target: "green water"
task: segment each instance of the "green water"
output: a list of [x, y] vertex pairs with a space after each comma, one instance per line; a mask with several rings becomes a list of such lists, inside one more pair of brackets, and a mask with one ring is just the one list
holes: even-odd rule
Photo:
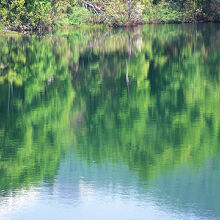
[[22, 37], [0, 36], [0, 219], [86, 219], [104, 220], [185, 219], [220, 219], [220, 24], [187, 24], [185, 25], [147, 25], [132, 29], [102, 30], [63, 30], [41, 37]]

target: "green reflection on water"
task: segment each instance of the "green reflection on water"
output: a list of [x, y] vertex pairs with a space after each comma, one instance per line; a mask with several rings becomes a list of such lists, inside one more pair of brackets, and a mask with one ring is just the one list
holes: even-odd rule
[[[40, 38], [32, 37], [0, 37], [0, 138], [1, 142], [0, 153], [0, 189], [5, 193], [45, 181], [53, 183], [62, 157], [70, 146], [84, 160], [90, 163], [102, 164], [106, 161], [116, 164], [122, 162], [143, 181], [153, 181], [181, 166], [186, 164], [193, 170], [204, 165], [207, 160], [216, 156], [219, 161], [220, 91], [219, 75], [220, 71], [220, 43], [219, 36], [220, 27], [217, 23], [206, 25], [150, 25], [127, 30], [88, 31], [74, 30]], [[217, 181], [211, 186], [217, 190]], [[216, 205], [214, 210], [220, 212]], [[211, 165], [210, 171], [215, 170]]]

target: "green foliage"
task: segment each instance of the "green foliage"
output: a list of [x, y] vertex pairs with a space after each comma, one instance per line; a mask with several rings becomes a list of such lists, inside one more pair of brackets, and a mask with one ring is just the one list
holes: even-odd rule
[[91, 17], [91, 13], [86, 9], [83, 7], [69, 7], [67, 8], [67, 12], [66, 14], [62, 14], [59, 19], [54, 25], [57, 26], [63, 26], [80, 25], [86, 23], [88, 23]]
[[181, 3], [172, 1], [161, 0], [158, 4], [154, 4], [150, 2], [146, 5], [145, 10], [144, 17], [144, 21], [150, 23], [159, 23], [163, 22], [165, 23], [184, 22], [192, 22], [196, 20], [201, 13], [202, 11], [201, 9], [196, 7], [195, 4], [194, 0], [187, 0]]
[[[159, 0], [155, 1], [151, 0], [130, 0], [126, 1], [118, 0], [108, 1], [90, 0], [89, 2], [90, 6], [80, 1], [76, 0], [12, 0], [10, 1], [4, 0], [0, 2], [0, 17], [3, 24], [12, 29], [23, 30], [28, 30], [51, 27], [52, 25], [59, 26], [65, 26], [80, 25], [86, 23], [102, 23], [111, 26], [128, 26], [145, 22], [150, 23], [162, 23], [185, 22], [194, 22], [199, 20], [212, 21], [218, 21], [220, 17], [220, 2], [217, 0], [167, 0]], [[102, 12], [95, 10], [94, 7], [101, 9]]]
[[19, 25], [23, 16], [25, 15], [25, 5], [24, 7], [25, 1], [23, 0], [15, 0], [17, 1], [12, 1], [8, 3], [7, 1], [2, 1], [0, 6], [1, 18], [3, 22], [4, 23], [8, 25], [12, 24]]
[[2, 1], [0, 4], [0, 16], [4, 24], [13, 28], [23, 28], [24, 25], [25, 27], [26, 28], [31, 28], [44, 27], [49, 25], [52, 23], [51, 4], [47, 2], [39, 1], [35, 1], [29, 6], [30, 4], [24, 0], [14, 0], [9, 2], [7, 1]]
[[182, 12], [172, 8], [170, 3], [163, 1], [162, 0], [159, 4], [155, 5], [149, 2], [145, 5], [144, 15], [143, 20], [148, 23], [153, 23], [170, 22], [179, 22], [182, 20], [183, 14]]

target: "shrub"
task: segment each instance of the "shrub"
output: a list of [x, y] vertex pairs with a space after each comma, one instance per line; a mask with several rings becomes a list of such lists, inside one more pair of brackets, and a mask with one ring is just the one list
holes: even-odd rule
[[38, 27], [44, 27], [48, 26], [52, 23], [51, 4], [48, 2], [35, 1], [30, 7], [25, 0], [14, 0], [9, 2], [9, 3], [5, 0], [1, 2], [0, 7], [0, 17], [3, 24], [12, 27], [10, 28], [27, 29], [34, 29]]
[[150, 2], [147, 2], [149, 3], [145, 5], [144, 15], [143, 16], [143, 20], [148, 23], [175, 22], [179, 22], [182, 20], [183, 14], [182, 12], [175, 9], [174, 9], [172, 4], [163, 0], [164, 1], [159, 2], [157, 5]]
[[61, 14], [58, 20], [55, 22], [54, 23], [55, 26], [62, 26], [75, 25], [79, 25], [88, 22], [91, 17], [91, 13], [86, 9], [82, 7], [76, 6], [72, 7], [70, 6], [68, 6], [66, 10], [66, 13]]

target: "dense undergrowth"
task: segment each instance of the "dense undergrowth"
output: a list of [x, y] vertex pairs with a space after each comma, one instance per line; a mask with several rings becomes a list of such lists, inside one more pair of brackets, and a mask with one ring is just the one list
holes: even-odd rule
[[63, 26], [75, 26], [85, 24], [104, 24], [110, 26], [127, 26], [145, 23], [179, 23], [186, 22], [209, 21], [220, 21], [220, 0], [140, 0], [91, 0], [87, 1], [79, 0], [2, 0], [0, 3], [0, 21], [7, 29], [23, 31], [28, 30], [39, 30]]

